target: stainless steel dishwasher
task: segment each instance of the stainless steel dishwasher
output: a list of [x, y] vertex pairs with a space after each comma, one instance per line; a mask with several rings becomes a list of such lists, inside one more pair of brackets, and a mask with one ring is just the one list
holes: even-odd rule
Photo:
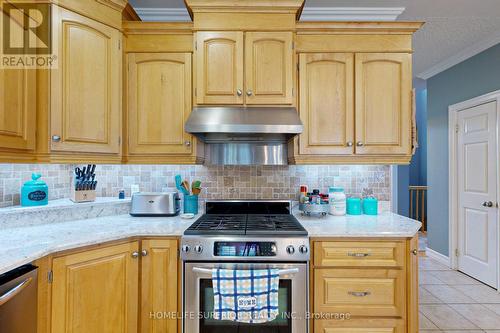
[[37, 329], [37, 267], [29, 264], [17, 268], [6, 273], [0, 275], [0, 331], [3, 333], [36, 333]]

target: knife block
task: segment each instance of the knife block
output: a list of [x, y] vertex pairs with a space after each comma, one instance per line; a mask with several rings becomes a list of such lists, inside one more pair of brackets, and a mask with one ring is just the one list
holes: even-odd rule
[[96, 190], [81, 190], [77, 191], [73, 188], [72, 187], [70, 197], [71, 201], [76, 202], [74, 203], [89, 202], [95, 201], [96, 197]]

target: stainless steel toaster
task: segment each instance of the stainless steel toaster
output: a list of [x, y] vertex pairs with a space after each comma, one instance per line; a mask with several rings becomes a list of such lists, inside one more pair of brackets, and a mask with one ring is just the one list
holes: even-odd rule
[[131, 202], [131, 208], [130, 215], [135, 216], [174, 216], [179, 214], [180, 210], [180, 200], [178, 192], [166, 192], [156, 193], [138, 192], [133, 194]]

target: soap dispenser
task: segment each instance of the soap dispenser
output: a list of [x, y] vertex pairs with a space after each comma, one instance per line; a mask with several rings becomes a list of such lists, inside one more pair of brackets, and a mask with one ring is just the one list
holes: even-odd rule
[[21, 190], [21, 206], [42, 206], [48, 204], [48, 186], [44, 181], [40, 180], [41, 174], [37, 173], [32, 173], [32, 180], [25, 182]]

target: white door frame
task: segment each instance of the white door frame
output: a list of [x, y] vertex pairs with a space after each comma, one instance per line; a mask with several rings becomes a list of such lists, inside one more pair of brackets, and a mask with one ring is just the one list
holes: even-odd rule
[[[450, 267], [456, 271], [458, 268], [458, 259], [455, 252], [458, 247], [458, 203], [457, 158], [457, 132], [456, 128], [457, 124], [458, 112], [483, 104], [494, 101], [497, 101], [497, 141], [499, 141], [500, 119], [500, 90], [499, 90], [462, 102], [448, 106], [449, 116], [449, 249]], [[497, 236], [497, 257], [500, 261], [500, 214], [497, 214], [497, 222], [499, 233]], [[500, 293], [500, 264], [497, 263], [497, 281], [496, 286]], [[498, 166], [497, 168], [497, 201], [499, 197], [500, 181], [500, 174]], [[497, 163], [499, 162], [500, 152], [500, 143], [497, 146]]]

